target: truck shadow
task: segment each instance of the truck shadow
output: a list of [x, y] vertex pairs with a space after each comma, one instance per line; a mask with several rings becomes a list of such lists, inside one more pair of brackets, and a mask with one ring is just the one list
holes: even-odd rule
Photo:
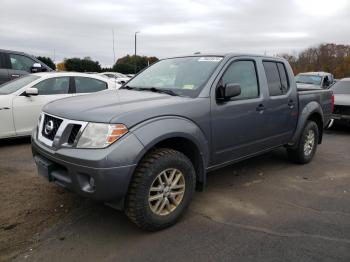
[[28, 137], [11, 138], [3, 139], [0, 140], [0, 147], [4, 147], [15, 146], [20, 145], [29, 144], [31, 143], [31, 139], [30, 136], [26, 136]]
[[[142, 236], [147, 237], [149, 233], [142, 231], [129, 221], [124, 213], [101, 203], [82, 199], [81, 206], [77, 209], [72, 211], [68, 218], [70, 220], [68, 224], [53, 231], [48, 235], [54, 236], [58, 239], [65, 239], [63, 242], [77, 241], [76, 237], [85, 241], [96, 241], [96, 239], [103, 239], [106, 243], [111, 241], [117, 246], [123, 242], [136, 236], [138, 237]], [[273, 174], [265, 173], [266, 168], [273, 166], [280, 168], [286, 164], [290, 164], [283, 149], [279, 149], [272, 152], [235, 164], [229, 166], [209, 173], [207, 186], [205, 192], [196, 192], [192, 204], [196, 205], [197, 198], [205, 197], [213, 192], [220, 194], [220, 191], [230, 190], [231, 186], [238, 187], [246, 186], [252, 183], [257, 183], [261, 180], [265, 179]], [[187, 223], [191, 216], [192, 207], [181, 220], [180, 223]], [[175, 227], [180, 228], [182, 226], [176, 226], [162, 231], [173, 231]], [[156, 235], [160, 233], [152, 233], [152, 235]], [[213, 201], [212, 205], [217, 204]]]

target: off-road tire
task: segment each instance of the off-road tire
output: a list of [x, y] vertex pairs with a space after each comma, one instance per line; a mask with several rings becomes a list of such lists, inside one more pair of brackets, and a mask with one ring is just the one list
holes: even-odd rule
[[[287, 148], [287, 150], [288, 158], [293, 162], [300, 164], [305, 164], [310, 162], [313, 158], [315, 154], [317, 148], [319, 137], [319, 132], [317, 124], [313, 121], [307, 121], [307, 122], [302, 133], [300, 137], [296, 148]], [[307, 142], [307, 138], [310, 130], [312, 130], [314, 134], [314, 140], [313, 147], [310, 154], [306, 154], [304, 149], [305, 145]]]
[[[195, 183], [196, 177], [194, 168], [190, 160], [182, 153], [172, 149], [164, 148], [159, 148], [151, 151], [143, 158], [136, 169], [130, 184], [126, 200], [126, 204], [125, 213], [137, 226], [144, 230], [151, 231], [155, 231], [163, 229], [176, 223], [187, 208], [192, 198], [193, 193], [195, 189]], [[161, 216], [156, 214], [152, 211], [148, 201], [149, 193], [150, 188], [156, 177], [164, 170], [169, 168], [175, 168], [182, 172], [185, 180], [185, 191], [182, 199], [178, 206], [170, 214]]]

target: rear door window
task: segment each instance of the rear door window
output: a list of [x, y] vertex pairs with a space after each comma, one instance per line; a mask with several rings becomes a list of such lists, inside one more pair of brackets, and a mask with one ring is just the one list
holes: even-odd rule
[[270, 96], [278, 96], [283, 95], [287, 93], [289, 89], [289, 85], [288, 76], [285, 67], [283, 63], [271, 61], [264, 61], [263, 64], [268, 84], [269, 92]]
[[266, 76], [267, 78], [269, 92], [270, 96], [276, 96], [283, 95], [283, 93], [281, 87], [281, 83], [277, 66], [278, 65], [274, 62], [263, 62], [264, 67]]
[[100, 80], [86, 77], [74, 77], [75, 79], [75, 83], [76, 93], [91, 93], [100, 91], [105, 90], [108, 88], [107, 83]]

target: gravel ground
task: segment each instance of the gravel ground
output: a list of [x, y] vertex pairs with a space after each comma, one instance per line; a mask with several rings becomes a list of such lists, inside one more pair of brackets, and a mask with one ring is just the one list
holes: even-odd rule
[[313, 162], [304, 166], [288, 163], [284, 149], [276, 150], [272, 152], [214, 172], [209, 174], [208, 184], [205, 192], [196, 194], [188, 212], [178, 224], [161, 232], [151, 233], [143, 232], [130, 223], [123, 214], [104, 205], [83, 199], [74, 194], [67, 192], [37, 176], [35, 166], [31, 156], [29, 139], [1, 141], [0, 150], [0, 197], [1, 201], [0, 218], [0, 261], [192, 261], [350, 261], [350, 128], [338, 128], [327, 132]]

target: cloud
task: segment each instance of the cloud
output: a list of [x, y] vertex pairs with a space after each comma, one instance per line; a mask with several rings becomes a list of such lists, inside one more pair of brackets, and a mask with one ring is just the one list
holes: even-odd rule
[[89, 56], [100, 61], [104, 66], [113, 64], [112, 28], [115, 32], [115, 46], [117, 58], [134, 52], [134, 31], [140, 31], [137, 37], [139, 54], [163, 57], [192, 53], [196, 51], [207, 52], [226, 52], [273, 53], [298, 51], [303, 48], [323, 42], [350, 43], [350, 4], [345, 0], [219, 0], [215, 1], [193, 0], [157, 0], [153, 1], [139, 0], [93, 0], [23, 1], [2, 0], [0, 22], [0, 48], [18, 50], [40, 55], [53, 57], [55, 51], [57, 63], [67, 57], [80, 57]]

